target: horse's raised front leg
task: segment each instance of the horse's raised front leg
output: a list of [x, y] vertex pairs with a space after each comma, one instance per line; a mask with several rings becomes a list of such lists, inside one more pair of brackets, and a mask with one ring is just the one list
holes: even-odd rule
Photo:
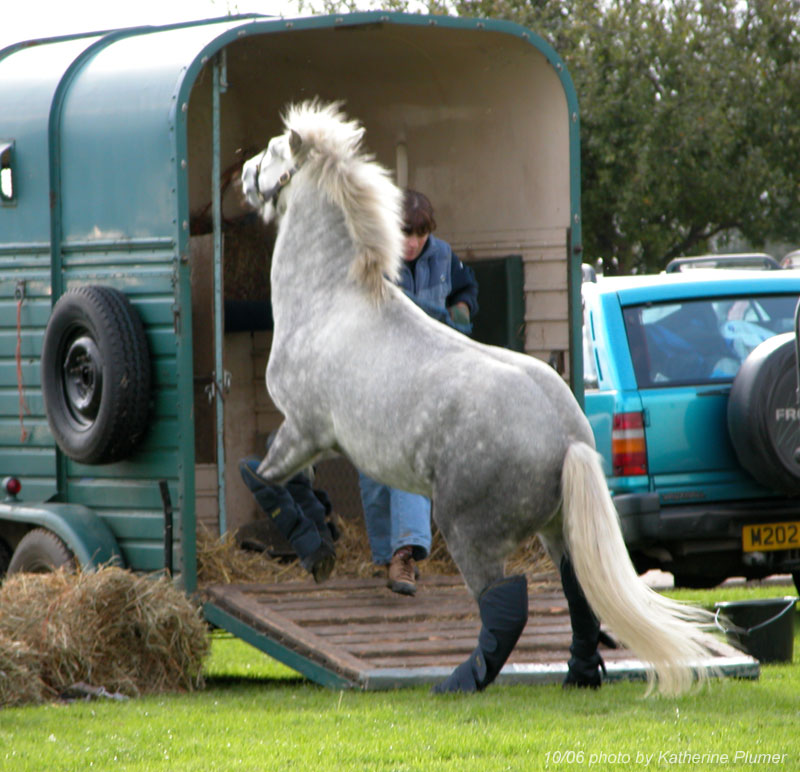
[[307, 467], [314, 461], [321, 451], [316, 442], [302, 434], [298, 431], [296, 426], [287, 419], [281, 425], [270, 442], [268, 452], [258, 467], [257, 473], [268, 483], [282, 485], [301, 470]]
[[433, 693], [466, 692], [481, 691], [495, 679], [514, 648], [527, 622], [528, 616], [527, 580], [524, 575], [504, 576], [503, 567], [506, 549], [502, 534], [487, 524], [485, 512], [464, 510], [459, 511], [457, 524], [445, 511], [440, 511], [437, 499], [436, 519], [451, 554], [477, 601], [482, 625], [475, 650], [447, 679], [433, 688]]

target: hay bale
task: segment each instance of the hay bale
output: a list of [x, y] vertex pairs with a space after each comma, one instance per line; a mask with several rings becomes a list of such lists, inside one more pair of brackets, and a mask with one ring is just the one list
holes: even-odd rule
[[209, 650], [207, 629], [196, 607], [165, 577], [138, 576], [123, 569], [107, 567], [92, 573], [19, 574], [8, 577], [0, 590], [0, 634], [29, 647], [39, 657], [41, 678], [48, 688], [59, 695], [77, 682], [83, 682], [131, 696], [175, 690], [192, 690], [202, 684], [202, 663]]
[[0, 633], [0, 707], [42, 703], [55, 695], [47, 686], [41, 678], [41, 662], [38, 653], [24, 642], [12, 640]]

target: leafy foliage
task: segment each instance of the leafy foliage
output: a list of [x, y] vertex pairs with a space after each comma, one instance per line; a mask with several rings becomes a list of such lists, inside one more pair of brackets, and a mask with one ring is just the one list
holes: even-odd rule
[[[800, 0], [619, 0], [426, 0], [428, 12], [510, 19], [533, 29], [552, 43], [570, 68], [581, 107], [582, 171], [585, 255], [617, 258], [622, 269], [660, 269], [673, 256], [700, 253], [738, 237], [759, 248], [768, 240], [798, 241], [800, 232]], [[324, 0], [319, 10], [351, 10], [370, 7], [367, 2]], [[407, 11], [408, 0], [391, 0], [382, 7]]]

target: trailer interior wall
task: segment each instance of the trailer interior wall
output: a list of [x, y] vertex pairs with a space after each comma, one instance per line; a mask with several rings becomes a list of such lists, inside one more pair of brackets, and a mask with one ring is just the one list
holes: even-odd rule
[[[449, 240], [464, 257], [472, 260], [521, 252], [526, 263], [527, 321], [526, 351], [547, 360], [553, 350], [568, 350], [567, 299], [567, 232], [570, 225], [569, 114], [563, 87], [554, 68], [534, 46], [519, 38], [485, 30], [427, 30], [391, 25], [313, 30], [247, 37], [226, 48], [228, 91], [222, 95], [222, 168], [234, 162], [237, 148], [261, 149], [281, 128], [279, 113], [291, 102], [315, 97], [344, 100], [346, 112], [365, 123], [367, 147], [390, 169], [395, 169], [399, 144], [406, 148], [409, 185], [427, 193], [436, 207], [440, 235]], [[196, 137], [190, 137], [190, 149], [206, 146], [210, 132], [210, 73], [196, 84], [190, 108]], [[207, 199], [211, 157], [202, 151], [192, 157], [191, 208]]]
[[[556, 351], [568, 363], [569, 333], [567, 282], [567, 236], [570, 223], [569, 114], [563, 87], [554, 68], [536, 48], [521, 38], [486, 30], [445, 30], [388, 25], [317, 29], [246, 36], [224, 50], [224, 91], [221, 95], [221, 169], [234, 168], [241, 158], [262, 149], [270, 138], [283, 131], [280, 116], [287, 104], [306, 99], [343, 100], [346, 113], [366, 125], [366, 146], [384, 166], [399, 172], [400, 181], [427, 193], [435, 205], [439, 235], [451, 242], [460, 256], [471, 261], [519, 253], [525, 262], [525, 351], [548, 361]], [[263, 373], [269, 348], [269, 332], [237, 333], [225, 337], [225, 369], [233, 373], [231, 392], [226, 399], [226, 433], [228, 526], [249, 520], [253, 503], [238, 479], [236, 459], [259, 450], [258, 441], [281, 420], [264, 391]], [[196, 80], [190, 101], [188, 127], [190, 210], [194, 217], [209, 210], [212, 154], [212, 78], [210, 62]], [[226, 245], [223, 261], [268, 260], [270, 245], [266, 239], [264, 250], [249, 256]], [[226, 219], [241, 215], [235, 192], [230, 189], [222, 207]], [[209, 362], [200, 367], [195, 353], [196, 379], [203, 382]], [[206, 349], [202, 338], [194, 338], [195, 352]], [[207, 299], [202, 315], [211, 311]], [[206, 248], [203, 260], [212, 259]], [[205, 454], [198, 446], [198, 461]]]

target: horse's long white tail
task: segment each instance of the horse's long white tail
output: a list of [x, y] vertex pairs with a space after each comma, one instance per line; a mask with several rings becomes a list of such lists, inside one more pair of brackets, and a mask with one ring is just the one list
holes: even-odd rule
[[627, 553], [614, 504], [609, 494], [598, 454], [585, 443], [574, 443], [567, 451], [562, 471], [564, 534], [576, 575], [590, 605], [600, 619], [623, 644], [654, 669], [650, 676], [650, 692], [657, 677], [659, 691], [668, 695], [677, 695], [689, 689], [696, 673], [698, 680], [705, 679], [706, 671], [696, 667], [709, 653], [706, 644], [714, 640], [702, 629], [713, 624], [713, 613], [668, 599], [649, 588], [638, 576]]

